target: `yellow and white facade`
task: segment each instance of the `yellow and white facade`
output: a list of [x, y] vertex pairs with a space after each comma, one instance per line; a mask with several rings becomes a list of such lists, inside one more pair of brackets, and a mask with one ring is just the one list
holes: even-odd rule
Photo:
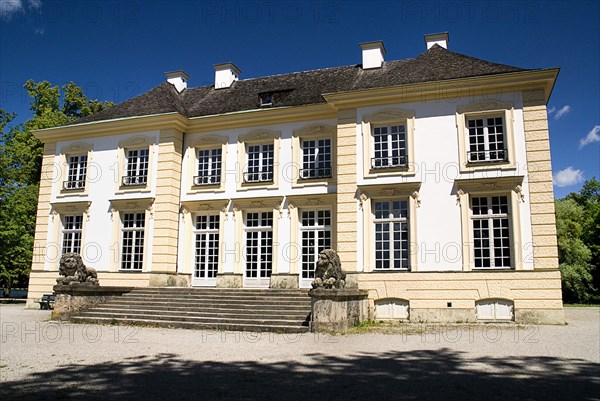
[[[43, 294], [52, 292], [62, 251], [79, 251], [87, 265], [97, 270], [101, 285], [309, 288], [316, 254], [325, 246], [338, 250], [349, 286], [368, 290], [372, 319], [409, 319], [413, 321], [502, 321], [564, 323], [558, 265], [546, 105], [559, 70], [547, 69], [476, 76], [322, 94], [325, 102], [277, 108], [277, 97], [260, 97], [272, 107], [190, 117], [174, 112], [93, 121], [37, 131], [36, 136], [45, 143], [28, 307]], [[226, 91], [237, 84], [238, 69], [231, 80], [214, 91]], [[87, 173], [79, 173], [83, 162]]]

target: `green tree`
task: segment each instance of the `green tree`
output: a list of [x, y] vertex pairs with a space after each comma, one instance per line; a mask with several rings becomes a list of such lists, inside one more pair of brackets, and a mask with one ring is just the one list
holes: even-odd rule
[[585, 209], [572, 199], [556, 200], [556, 212], [559, 258], [563, 287], [563, 297], [566, 302], [587, 302], [594, 291], [592, 284], [593, 279], [591, 272], [594, 266], [590, 264], [591, 258], [591, 251], [581, 238], [582, 238], [585, 223]]
[[96, 112], [112, 105], [112, 103], [88, 99], [80, 88], [72, 82], [63, 86], [61, 96], [61, 88], [46, 81], [36, 83], [31, 79], [23, 85], [31, 99], [30, 109], [34, 112], [32, 118], [22, 124], [9, 126], [16, 115], [0, 109], [0, 284], [5, 292], [15, 285], [26, 285], [31, 263], [37, 204], [43, 149], [43, 144], [33, 136], [31, 131], [58, 126]]

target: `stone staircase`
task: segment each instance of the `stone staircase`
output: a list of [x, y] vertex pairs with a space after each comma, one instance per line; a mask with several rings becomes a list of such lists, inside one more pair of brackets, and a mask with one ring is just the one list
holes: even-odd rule
[[250, 289], [183, 288], [177, 287], [166, 288], [136, 288], [120, 297], [114, 297], [105, 303], [81, 312], [71, 317], [71, 321], [82, 323], [116, 324], [130, 324], [177, 328], [276, 332], [289, 333], [307, 332], [310, 312], [310, 298], [305, 290]]

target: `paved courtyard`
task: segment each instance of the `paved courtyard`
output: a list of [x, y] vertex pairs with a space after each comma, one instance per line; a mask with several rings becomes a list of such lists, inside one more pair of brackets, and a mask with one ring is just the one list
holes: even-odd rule
[[340, 335], [245, 333], [131, 327], [63, 324], [48, 321], [50, 312], [24, 309], [22, 305], [0, 305], [0, 399], [5, 400], [116, 399], [168, 400], [175, 399], [215, 400], [427, 400], [600, 400], [600, 308], [566, 308], [568, 326], [546, 326], [482, 325], [474, 326], [416, 325], [393, 334], [368, 333]]

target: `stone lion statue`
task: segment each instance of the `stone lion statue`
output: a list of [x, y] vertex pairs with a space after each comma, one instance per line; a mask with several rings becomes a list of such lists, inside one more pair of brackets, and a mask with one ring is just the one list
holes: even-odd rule
[[70, 285], [81, 284], [98, 286], [99, 284], [97, 277], [97, 273], [95, 269], [86, 267], [80, 255], [76, 253], [66, 253], [61, 256], [59, 267], [59, 274], [64, 277], [60, 277], [56, 280], [58, 285]]
[[332, 249], [326, 249], [320, 252], [316, 265], [315, 274], [315, 278], [312, 284], [312, 288], [333, 288], [340, 289], [345, 287], [345, 281], [346, 275], [341, 268], [341, 261], [336, 251]]

